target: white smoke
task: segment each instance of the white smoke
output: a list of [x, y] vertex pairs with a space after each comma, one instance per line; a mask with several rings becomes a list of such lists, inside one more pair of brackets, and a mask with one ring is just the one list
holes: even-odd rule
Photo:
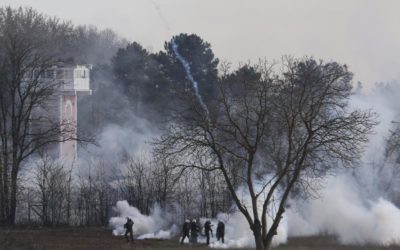
[[210, 120], [209, 115], [209, 111], [206, 105], [203, 100], [202, 96], [200, 95], [197, 81], [192, 76], [189, 63], [187, 62], [179, 52], [178, 50], [178, 46], [173, 38], [171, 42], [172, 44], [172, 48], [176, 57], [182, 65], [186, 73], [186, 75], [189, 80], [192, 84], [193, 89], [198, 100], [202, 108], [206, 114], [207, 119]]
[[[320, 191], [320, 198], [306, 202], [302, 201], [290, 201], [291, 208], [287, 210], [275, 236], [272, 244], [277, 245], [286, 242], [289, 236], [328, 234], [337, 236], [338, 240], [344, 244], [376, 244], [381, 245], [400, 244], [400, 210], [388, 198], [385, 193], [379, 192], [377, 187], [382, 176], [377, 174], [371, 163], [380, 164], [384, 159], [385, 138], [393, 125], [392, 121], [397, 119], [396, 105], [394, 105], [400, 96], [398, 90], [391, 98], [387, 98], [387, 93], [381, 93], [377, 92], [369, 95], [358, 95], [351, 99], [351, 106], [363, 109], [372, 109], [378, 113], [380, 122], [373, 134], [362, 158], [362, 164], [359, 168], [341, 172], [329, 177], [325, 181], [325, 188]], [[138, 239], [153, 238], [168, 239], [180, 233], [180, 226], [171, 226], [171, 220], [167, 214], [156, 207], [149, 216], [143, 215], [134, 207], [130, 207], [126, 201], [119, 201], [115, 208], [118, 216], [110, 219], [110, 226], [116, 236], [124, 233], [123, 225], [126, 221], [127, 216], [131, 217], [134, 222], [133, 230]], [[215, 236], [211, 240], [210, 246], [214, 248], [224, 248], [229, 249], [234, 248], [255, 247], [254, 236], [246, 220], [242, 214], [238, 212], [230, 214], [219, 214], [217, 218], [226, 222], [225, 243], [217, 242]], [[112, 147], [122, 145], [123, 148], [138, 148], [134, 145], [121, 143], [113, 144], [113, 138], [133, 138], [129, 136], [119, 135], [120, 131], [117, 127], [109, 127], [106, 134], [111, 131], [113, 135], [103, 137], [104, 142], [108, 141], [112, 143], [103, 143], [112, 151]], [[217, 220], [212, 219], [213, 228], [215, 233]], [[204, 236], [200, 236], [198, 241], [204, 243]], [[143, 145], [145, 139], [136, 145]], [[132, 137], [140, 137], [140, 132]], [[245, 193], [243, 199], [247, 199]], [[206, 221], [202, 218], [201, 223]], [[132, 134], [131, 130], [128, 134]]]
[[81, 154], [87, 153], [81, 158], [86, 159], [91, 158], [91, 156], [100, 157], [116, 162], [121, 160], [122, 156], [127, 155], [132, 157], [136, 157], [143, 153], [150, 152], [151, 148], [150, 142], [159, 135], [159, 131], [151, 123], [144, 119], [133, 115], [129, 116], [129, 123], [124, 125], [116, 124], [109, 124], [103, 128], [97, 139], [99, 146], [92, 146], [86, 151]]
[[[113, 230], [113, 235], [123, 235], [125, 232], [124, 226], [127, 217], [131, 218], [134, 222], [133, 229], [133, 234], [137, 235], [136, 239], [148, 239], [152, 238], [159, 239], [169, 239], [181, 233], [180, 227], [173, 223], [176, 217], [162, 210], [156, 205], [153, 209], [150, 215], [144, 215], [136, 208], [129, 205], [127, 201], [118, 201], [114, 209], [117, 216], [110, 218], [109, 225]], [[244, 215], [238, 212], [228, 214], [224, 213], [217, 214], [217, 218], [200, 218], [200, 225], [203, 226], [206, 221], [210, 220], [213, 226], [214, 236], [210, 240], [210, 247], [215, 248], [221, 248], [230, 249], [234, 248], [255, 247], [254, 236]], [[277, 234], [272, 241], [274, 246], [287, 242], [287, 220], [284, 218], [277, 230]], [[219, 220], [225, 222], [225, 243], [216, 240], [216, 226]], [[242, 195], [242, 202], [246, 204], [250, 209], [250, 197], [244, 188], [238, 190]], [[198, 243], [207, 243], [203, 230], [198, 237]], [[268, 217], [268, 224], [272, 225], [272, 219]], [[189, 243], [187, 238], [184, 243]], [[259, 209], [261, 213], [261, 205]]]
[[293, 209], [288, 210], [289, 232], [290, 236], [313, 235], [323, 233], [337, 236], [340, 242], [346, 244], [364, 244], [369, 243], [381, 245], [400, 244], [400, 210], [390, 202], [382, 198], [375, 201], [365, 199], [359, 194], [353, 178], [347, 175], [341, 175], [336, 177], [332, 177], [328, 179], [326, 187], [321, 193], [321, 198], [304, 204], [297, 204], [296, 211]]
[[[214, 226], [213, 230], [216, 234], [216, 226], [219, 220], [225, 223], [225, 242], [219, 241], [214, 237], [210, 241], [210, 247], [215, 248], [223, 248], [227, 249], [240, 248], [255, 247], [254, 235], [250, 228], [249, 224], [244, 216], [240, 211], [230, 213], [221, 213], [217, 215], [217, 218], [211, 219], [203, 218], [199, 219], [202, 226], [209, 219]], [[277, 235], [273, 238], [272, 245], [275, 246], [287, 242], [288, 233], [287, 222], [286, 218], [284, 216], [277, 230]], [[246, 187], [242, 186], [235, 192], [240, 195], [241, 202], [246, 205], [248, 211], [252, 211], [252, 205], [249, 193]], [[262, 208], [261, 200], [258, 201], [258, 208], [259, 214], [261, 214]], [[267, 224], [272, 226], [272, 217], [267, 216]], [[199, 237], [199, 242], [205, 243], [206, 241], [205, 237]], [[275, 217], [274, 211], [270, 211], [271, 215]], [[261, 189], [262, 187], [257, 186], [256, 189]]]
[[390, 95], [378, 88], [371, 95], [357, 95], [351, 101], [351, 106], [363, 109], [371, 109], [378, 113], [380, 122], [370, 140], [362, 159], [362, 165], [358, 168], [339, 173], [335, 176], [328, 177], [325, 181], [325, 187], [320, 193], [320, 198], [306, 202], [291, 202], [295, 206], [287, 211], [289, 231], [289, 236], [325, 234], [335, 235], [342, 244], [376, 244], [381, 245], [400, 244], [400, 230], [398, 226], [400, 222], [400, 209], [387, 199], [388, 195], [380, 190], [379, 186], [387, 177], [377, 172], [376, 165], [385, 166], [390, 173], [395, 165], [384, 162], [385, 141], [396, 117], [395, 104], [400, 96], [399, 87], [397, 84]]
[[[248, 223], [244, 216], [239, 212], [228, 214], [222, 213], [217, 216], [218, 220], [225, 222], [225, 241], [224, 245], [221, 241], [218, 241], [214, 238], [211, 242], [210, 247], [215, 248], [226, 248], [224, 249], [240, 248], [255, 247], [254, 235], [250, 228]], [[275, 246], [287, 242], [287, 220], [283, 219], [277, 230], [277, 235], [273, 239], [272, 245]], [[268, 224], [271, 226], [272, 222], [271, 218], [268, 218]], [[213, 221], [213, 224], [218, 224]]]
[[170, 239], [174, 236], [175, 236], [178, 231], [178, 227], [175, 225], [174, 225], [168, 230], [161, 230], [151, 233], [141, 235], [136, 239]]
[[[255, 247], [255, 242], [254, 235], [250, 227], [248, 222], [245, 217], [240, 211], [228, 214], [224, 213], [217, 214], [217, 219], [223, 221], [225, 224], [225, 243], [219, 242], [215, 240], [211, 241], [210, 246], [214, 248], [223, 248], [227, 249], [238, 248]], [[272, 245], [275, 246], [287, 242], [288, 233], [287, 222], [285, 216], [281, 221], [281, 222], [277, 230], [277, 234], [273, 239]], [[241, 202], [247, 207], [248, 211], [252, 211], [252, 204], [249, 193], [248, 189], [242, 186], [235, 192], [240, 195]], [[275, 216], [275, 210], [270, 206], [269, 216], [267, 216], [267, 225], [272, 225], [272, 216]], [[262, 200], [258, 200], [258, 213], [261, 214], [262, 210]], [[256, 184], [256, 190], [261, 190], [263, 185], [257, 186]], [[275, 195], [275, 196], [279, 196], [279, 193]], [[217, 224], [215, 220], [213, 224]], [[273, 206], [277, 204], [272, 204]]]
[[109, 221], [109, 225], [113, 230], [113, 235], [123, 235], [125, 232], [124, 224], [126, 223], [127, 217], [131, 218], [134, 222], [133, 229], [133, 235], [139, 235], [138, 239], [151, 238], [169, 239], [170, 238], [178, 233], [178, 229], [176, 225], [171, 225], [171, 215], [165, 212], [156, 204], [149, 215], [142, 215], [138, 209], [129, 205], [127, 201], [118, 201], [115, 205], [114, 210], [117, 215], [116, 217], [112, 217]]

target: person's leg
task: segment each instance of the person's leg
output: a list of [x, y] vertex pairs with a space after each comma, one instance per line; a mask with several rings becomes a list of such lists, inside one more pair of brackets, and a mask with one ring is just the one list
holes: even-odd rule
[[130, 237], [132, 242], [134, 242], [133, 233], [132, 229], [130, 232]]
[[184, 233], [182, 237], [181, 244], [183, 244], [186, 237], [189, 239], [189, 235]]
[[124, 235], [127, 241], [129, 242], [128, 233], [129, 232], [127, 229]]
[[210, 236], [209, 232], [206, 232], [206, 235], [207, 245], [209, 245]]
[[222, 243], [224, 243], [224, 235], [221, 236], [222, 240]]

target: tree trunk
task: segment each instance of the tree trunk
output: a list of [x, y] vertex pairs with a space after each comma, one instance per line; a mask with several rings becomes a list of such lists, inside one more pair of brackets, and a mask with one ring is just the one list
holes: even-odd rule
[[11, 190], [10, 205], [10, 209], [8, 219], [8, 225], [12, 226], [15, 225], [16, 206], [17, 204], [17, 169], [13, 167], [11, 177]]
[[2, 167], [2, 162], [0, 162], [0, 226], [3, 222], [4, 224], [5, 216], [5, 203], [4, 194], [3, 185], [4, 187], [3, 178], [3, 172], [1, 171], [4, 171]]
[[261, 230], [259, 228], [258, 232], [257, 230], [253, 230], [255, 239], [256, 247], [257, 250], [266, 250], [266, 248], [264, 246], [261, 234]]
[[264, 242], [264, 248], [265, 250], [269, 250], [272, 249], [272, 238], [267, 240]]
[[2, 191], [2, 216], [2, 220], [5, 224], [9, 223], [8, 219], [10, 214], [10, 204], [9, 199], [10, 195], [9, 190], [9, 183], [8, 156], [5, 152], [3, 158], [4, 156], [3, 163], [4, 161], [3, 168], [3, 173], [2, 180], [3, 184]]
[[261, 224], [259, 220], [255, 220], [252, 230], [255, 238], [256, 248], [258, 250], [267, 250], [267, 248], [265, 248], [264, 243], [262, 237], [261, 228]]

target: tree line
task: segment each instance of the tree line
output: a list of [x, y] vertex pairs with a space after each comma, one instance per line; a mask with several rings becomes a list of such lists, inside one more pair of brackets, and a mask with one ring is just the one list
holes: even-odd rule
[[[66, 166], [49, 156], [46, 151], [62, 140], [77, 140], [83, 143], [94, 142], [88, 139], [100, 132], [107, 124], [125, 124], [131, 121], [130, 117], [137, 116], [150, 121], [155, 127], [162, 128], [169, 118], [170, 111], [178, 102], [174, 95], [191, 89], [184, 72], [173, 54], [170, 41], [165, 43], [165, 51], [151, 53], [135, 42], [129, 43], [110, 30], [102, 30], [89, 26], [75, 26], [71, 23], [39, 13], [31, 8], [14, 8], [6, 7], [0, 10], [0, 50], [1, 74], [0, 89], [1, 117], [0, 198], [0, 221], [2, 225], [12, 225], [23, 222], [36, 223], [46, 225], [106, 225], [111, 213], [111, 208], [117, 199], [126, 199], [147, 214], [156, 201], [165, 206], [179, 196], [187, 216], [198, 216], [193, 208], [193, 200], [202, 195], [203, 204], [198, 205], [201, 215], [214, 215], [230, 206], [226, 193], [214, 177], [209, 179], [202, 173], [192, 174], [176, 179], [174, 185], [170, 184], [170, 167], [164, 162], [160, 170], [154, 166], [155, 157], [139, 164], [128, 152], [117, 162], [109, 163], [107, 159], [96, 159], [80, 172], [72, 166]], [[58, 83], [44, 80], [38, 76], [58, 63], [73, 64], [92, 64], [91, 81], [92, 95], [79, 101], [78, 130], [78, 138], [69, 137], [71, 126], [60, 126], [59, 122], [52, 119], [47, 104], [57, 90]], [[195, 35], [182, 34], [173, 38], [181, 45], [182, 53], [192, 65], [193, 73], [201, 85], [202, 94], [211, 97], [213, 85], [217, 80], [218, 59], [214, 57], [210, 44]], [[121, 166], [118, 174], [110, 174], [108, 168], [116, 165]], [[154, 176], [158, 176], [164, 185], [155, 185]], [[216, 198], [223, 200], [223, 208], [217, 206]], [[92, 195], [95, 189], [99, 197]], [[204, 188], [213, 181], [214, 185]], [[217, 197], [217, 192], [225, 195]], [[192, 177], [199, 181], [191, 182]]]

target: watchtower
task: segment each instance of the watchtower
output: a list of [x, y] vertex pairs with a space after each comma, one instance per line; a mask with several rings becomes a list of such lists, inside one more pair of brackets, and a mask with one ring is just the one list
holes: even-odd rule
[[[55, 102], [57, 102], [55, 106], [58, 110], [58, 114], [57, 116], [61, 126], [66, 126], [65, 124], [72, 126], [71, 129], [68, 129], [69, 133], [64, 136], [72, 139], [77, 137], [77, 129], [78, 119], [77, 115], [78, 107], [78, 98], [79, 96], [91, 94], [90, 83], [90, 71], [93, 67], [90, 65], [75, 65], [71, 66], [67, 65], [62, 65], [60, 66], [54, 66], [51, 68], [46, 70], [45, 74], [45, 78], [49, 80], [53, 79], [54, 81], [58, 83], [58, 88], [55, 94], [56, 94]], [[59, 159], [63, 161], [64, 164], [73, 164], [77, 158], [77, 140], [67, 140], [59, 143], [57, 153]]]

